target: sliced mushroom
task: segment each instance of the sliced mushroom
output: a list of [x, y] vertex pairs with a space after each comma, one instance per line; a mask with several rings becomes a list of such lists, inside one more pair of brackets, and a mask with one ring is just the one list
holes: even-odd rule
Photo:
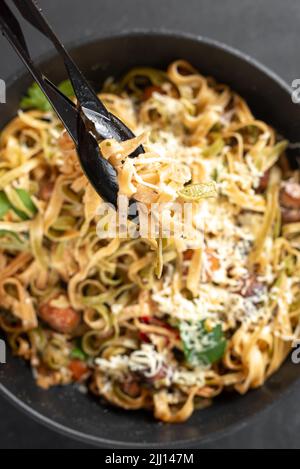
[[293, 182], [289, 181], [284, 183], [281, 189], [280, 194], [280, 201], [282, 217], [282, 221], [286, 224], [291, 223], [295, 223], [300, 222], [300, 184]]

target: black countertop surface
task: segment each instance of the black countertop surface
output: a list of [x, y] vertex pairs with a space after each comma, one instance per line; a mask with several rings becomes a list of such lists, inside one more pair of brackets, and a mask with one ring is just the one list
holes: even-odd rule
[[[271, 68], [289, 83], [296, 78], [300, 78], [300, 51], [298, 45], [300, 18], [300, 0], [134, 0], [39, 0], [62, 40], [68, 43], [106, 32], [144, 28], [151, 29], [169, 29], [193, 33], [222, 41], [247, 53]], [[214, 446], [220, 448], [300, 448], [300, 413], [297, 400], [300, 389], [300, 382], [288, 397], [279, 402], [274, 408], [255, 419], [246, 428], [219, 440]], [[83, 449], [87, 446], [58, 435], [34, 422], [0, 398], [0, 448], [43, 448]], [[5, 79], [22, 66], [4, 39], [0, 37], [0, 78]], [[33, 55], [37, 56], [50, 50], [49, 42], [39, 39], [29, 26]], [[200, 449], [210, 447], [198, 445]]]

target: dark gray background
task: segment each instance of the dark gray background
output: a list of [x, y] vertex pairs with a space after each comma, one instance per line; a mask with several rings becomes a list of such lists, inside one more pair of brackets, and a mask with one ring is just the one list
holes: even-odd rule
[[[67, 43], [72, 41], [106, 32], [137, 28], [164, 28], [199, 34], [219, 40], [240, 49], [256, 58], [274, 70], [289, 83], [294, 79], [300, 77], [300, 52], [298, 43], [300, 20], [300, 0], [105, 0], [39, 0], [42, 6], [62, 39]], [[218, 441], [217, 448], [300, 448], [300, 412], [298, 408], [299, 385], [290, 396], [282, 401], [272, 410], [255, 419], [248, 427]], [[80, 449], [86, 446], [60, 436], [42, 427], [21, 414], [1, 398], [0, 403], [0, 448], [59, 448]], [[0, 38], [0, 78], [5, 79], [22, 66], [4, 39]], [[28, 26], [33, 54], [39, 55], [49, 50], [49, 44], [38, 36]]]

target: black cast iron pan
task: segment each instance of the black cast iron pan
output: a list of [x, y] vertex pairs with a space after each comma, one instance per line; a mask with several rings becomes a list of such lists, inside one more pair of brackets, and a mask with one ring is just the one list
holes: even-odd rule
[[[300, 370], [288, 360], [263, 388], [253, 391], [242, 397], [234, 393], [222, 395], [210, 409], [196, 412], [188, 422], [178, 425], [167, 425], [155, 422], [146, 412], [126, 412], [101, 403], [93, 398], [80, 394], [74, 387], [58, 388], [46, 392], [37, 388], [27, 365], [21, 360], [11, 357], [8, 353], [8, 363], [0, 366], [0, 391], [16, 405], [40, 422], [64, 434], [98, 446], [114, 448], [192, 448], [203, 442], [214, 442], [222, 435], [237, 427], [246, 425], [249, 419], [280, 399], [282, 395], [287, 393], [298, 379]], [[293, 142], [300, 140], [300, 106], [293, 104], [289, 87], [277, 76], [247, 56], [218, 43], [199, 37], [167, 32], [132, 32], [100, 38], [72, 48], [72, 55], [79, 66], [98, 90], [107, 77], [113, 75], [117, 76], [136, 66], [166, 67], [171, 61], [181, 58], [188, 60], [204, 74], [208, 74], [229, 85], [246, 99], [257, 117], [273, 125], [280, 133]], [[0, 129], [15, 115], [21, 97], [33, 80], [22, 71], [8, 83], [7, 104], [1, 106]], [[64, 69], [59, 59], [55, 57], [43, 61], [43, 70], [56, 84], [64, 79]], [[292, 164], [296, 164], [296, 152], [290, 154]]]

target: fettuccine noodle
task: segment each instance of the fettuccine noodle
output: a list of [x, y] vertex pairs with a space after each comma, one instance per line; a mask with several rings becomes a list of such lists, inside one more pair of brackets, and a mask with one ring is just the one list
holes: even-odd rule
[[[149, 206], [159, 203], [193, 200], [193, 222], [199, 218], [205, 223], [202, 245], [191, 247], [189, 237], [164, 239], [160, 232], [157, 237], [113, 238], [102, 239], [96, 234], [99, 222], [104, 228], [109, 220], [98, 213], [101, 201], [82, 172], [72, 143], [53, 112], [36, 109], [22, 111], [0, 134], [0, 326], [6, 333], [13, 352], [31, 362], [38, 385], [46, 389], [51, 386], [78, 383], [114, 405], [126, 409], [149, 409], [157, 419], [172, 423], [186, 421], [196, 409], [207, 407], [213, 398], [226, 390], [234, 390], [243, 394], [262, 385], [282, 364], [300, 333], [299, 275], [300, 271], [300, 173], [286, 169], [284, 153], [288, 143], [281, 140], [271, 127], [255, 118], [244, 100], [227, 87], [201, 75], [188, 62], [176, 61], [164, 72], [148, 68], [134, 69], [119, 81], [108, 79], [100, 95], [108, 108], [129, 126], [137, 137], [127, 142], [104, 141], [99, 144], [103, 154], [117, 170], [121, 193]], [[199, 193], [199, 184], [206, 184], [208, 192], [215, 186], [216, 196], [195, 201], [192, 197]], [[133, 159], [129, 156], [142, 143], [146, 152]], [[172, 230], [177, 228], [176, 220], [169, 214]]]

